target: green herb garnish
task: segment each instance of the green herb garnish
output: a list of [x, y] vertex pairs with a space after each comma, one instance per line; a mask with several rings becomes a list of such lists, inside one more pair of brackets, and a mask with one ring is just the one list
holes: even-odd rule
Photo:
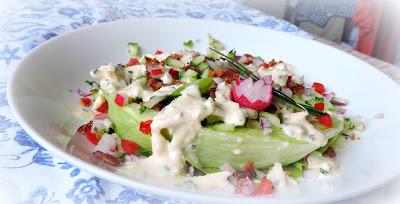
[[[298, 103], [291, 98], [284, 94], [280, 91], [274, 88], [273, 89], [273, 95], [278, 98], [291, 105], [299, 109], [306, 111], [310, 114], [315, 115], [323, 115], [326, 113], [310, 106], [305, 104], [302, 104]], [[232, 59], [213, 48], [209, 46], [209, 49], [219, 54], [220, 55], [229, 62], [242, 77], [246, 77], [251, 76], [254, 80], [258, 80], [260, 79], [249, 70], [246, 67]]]
[[147, 107], [145, 106], [141, 106], [139, 110], [141, 115], [143, 113], [147, 110]]
[[194, 48], [193, 47], [193, 41], [192, 40], [188, 40], [190, 41], [183, 42], [184, 47], [186, 47], [190, 49]]

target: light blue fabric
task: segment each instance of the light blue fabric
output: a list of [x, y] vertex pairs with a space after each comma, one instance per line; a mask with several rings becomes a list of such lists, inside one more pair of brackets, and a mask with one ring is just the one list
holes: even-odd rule
[[27, 53], [38, 45], [51, 38], [65, 32], [85, 26], [122, 19], [154, 17], [212, 19], [222, 21], [230, 21], [254, 25], [291, 33], [305, 37], [310, 37], [308, 34], [291, 24], [227, 0], [185, 0], [171, 1], [149, 0], [133, 0], [129, 1], [115, 0], [90, 1], [78, 0], [63, 1], [57, 0], [24, 1], [20, 0], [8, 1], [0, 3], [0, 186], [1, 204], [5, 201], [31, 203], [127, 203], [131, 202], [166, 203], [175, 203], [175, 200], [146, 194], [115, 184], [105, 181], [75, 167], [54, 156], [30, 138], [18, 124], [12, 115], [6, 99], [6, 86], [9, 75], [14, 67]]

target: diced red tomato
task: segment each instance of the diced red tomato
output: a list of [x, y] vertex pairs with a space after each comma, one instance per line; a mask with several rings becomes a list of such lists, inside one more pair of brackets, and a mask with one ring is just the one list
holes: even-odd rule
[[269, 180], [264, 176], [261, 181], [259, 185], [258, 184], [257, 194], [260, 195], [267, 195], [272, 193], [272, 182]]
[[106, 100], [96, 111], [100, 112], [101, 113], [107, 113], [108, 111], [108, 103]]
[[153, 69], [150, 71], [153, 76], [157, 76], [162, 74], [163, 73], [162, 69]]
[[142, 121], [140, 124], [140, 131], [145, 134], [150, 134], [151, 132], [151, 126], [152, 120], [148, 120], [146, 121]]
[[262, 67], [266, 69], [270, 68], [271, 67], [268, 63], [264, 63], [260, 65], [262, 66]]
[[160, 50], [158, 50], [154, 53], [157, 55], [164, 53]]
[[324, 110], [324, 103], [322, 102], [318, 102], [320, 103], [316, 103], [314, 104], [314, 108], [315, 108], [322, 111]]
[[324, 114], [326, 115], [317, 116], [317, 119], [319, 123], [327, 127], [331, 128], [333, 127], [333, 123], [330, 115], [328, 114]]
[[254, 170], [255, 166], [254, 167], [254, 162], [253, 161], [249, 161], [245, 164], [244, 168], [244, 172], [248, 172]]
[[80, 105], [87, 107], [88, 107], [92, 104], [92, 100], [90, 98], [84, 97], [80, 99]]
[[175, 79], [178, 79], [179, 77], [179, 71], [178, 71], [174, 69], [169, 69], [168, 71], [171, 76]]
[[137, 143], [127, 140], [122, 139], [121, 142], [121, 146], [123, 150], [126, 154], [135, 154], [139, 148], [140, 147]]
[[320, 83], [316, 82], [314, 82], [312, 86], [313, 89], [317, 92], [321, 94], [323, 94], [325, 91], [324, 85]]
[[127, 99], [128, 99], [126, 95], [119, 93], [117, 95], [116, 93], [115, 102], [116, 104], [120, 106], [124, 106], [127, 105], [128, 101]]
[[92, 131], [93, 121], [90, 121], [86, 126], [85, 130], [87, 139], [92, 143], [92, 144], [97, 145], [99, 141], [99, 139], [96, 133]]
[[139, 62], [137, 58], [130, 58], [130, 59], [127, 65], [125, 66], [131, 66], [140, 64], [139, 63]]

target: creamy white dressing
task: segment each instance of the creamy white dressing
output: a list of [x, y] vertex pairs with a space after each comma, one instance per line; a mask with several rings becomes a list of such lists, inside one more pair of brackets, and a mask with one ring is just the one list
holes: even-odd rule
[[270, 75], [272, 76], [272, 80], [274, 81], [274, 85], [285, 86], [288, 78], [288, 76], [293, 75], [293, 70], [288, 69], [288, 65], [287, 67], [285, 63], [279, 63], [267, 69], [261, 66], [258, 70], [258, 74], [262, 77]]
[[322, 154], [318, 152], [314, 151], [307, 157], [308, 169], [306, 173], [305, 171], [305, 175], [308, 175], [308, 177], [317, 177], [319, 178], [328, 176], [337, 171], [339, 167], [338, 166], [336, 162], [332, 159], [327, 157], [322, 156]]
[[241, 109], [238, 103], [231, 101], [231, 85], [224, 82], [223, 82], [219, 84], [218, 83], [217, 89], [215, 93], [216, 97], [215, 99], [216, 107], [214, 113], [213, 111], [213, 115], [219, 116], [223, 118], [224, 123], [233, 125], [237, 126], [244, 125], [246, 121], [246, 116], [247, 112], [245, 110]]
[[99, 94], [96, 98], [94, 102], [92, 107], [92, 111], [96, 111], [106, 100], [104, 96], [101, 94]]
[[[191, 143], [195, 137], [197, 132], [201, 127], [201, 121], [215, 110], [215, 102], [211, 99], [202, 99], [198, 88], [195, 84], [186, 88], [182, 93], [182, 95], [173, 101], [154, 117], [151, 126], [152, 132], [152, 138], [151, 136], [153, 155], [147, 158], [141, 159], [124, 168], [123, 172], [134, 177], [151, 183], [155, 183], [167, 186], [183, 187], [195, 190], [203, 191], [222, 188], [230, 185], [227, 178], [231, 173], [226, 171], [212, 174], [208, 174], [204, 176], [190, 177], [185, 176], [184, 167], [184, 159], [182, 149]], [[173, 135], [171, 142], [168, 142], [161, 133], [161, 129], [168, 129], [169, 133]]]
[[91, 69], [90, 74], [93, 78], [98, 79], [100, 80], [99, 84], [101, 89], [108, 93], [115, 91], [126, 86], [126, 82], [122, 79], [116, 74], [116, 69], [114, 65], [110, 63], [111, 64], [101, 66], [97, 69], [92, 70]]
[[160, 79], [162, 80], [163, 84], [168, 84], [168, 85], [172, 83], [174, 80], [174, 79], [168, 71], [164, 71], [166, 72], [162, 75]]
[[148, 101], [151, 97], [154, 91], [146, 89], [143, 85], [138, 82], [134, 81], [134, 82], [120, 91], [121, 93], [125, 93], [128, 97], [133, 98], [142, 98], [143, 101]]
[[135, 65], [127, 67], [124, 69], [129, 73], [131, 74], [131, 79], [133, 79], [133, 80], [139, 77], [147, 75], [146, 74], [146, 65]]
[[285, 111], [283, 113], [283, 121], [282, 128], [285, 133], [289, 136], [294, 137], [299, 140], [305, 141], [309, 142], [318, 146], [323, 146], [327, 143], [328, 139], [325, 137], [323, 133], [318, 130], [310, 123], [306, 120], [307, 112], [299, 112], [293, 113]]
[[279, 190], [292, 186], [297, 184], [296, 181], [289, 177], [283, 170], [282, 164], [278, 162], [276, 162], [271, 168], [268, 172], [267, 176], [266, 174], [267, 179], [271, 181], [273, 185], [273, 187]]

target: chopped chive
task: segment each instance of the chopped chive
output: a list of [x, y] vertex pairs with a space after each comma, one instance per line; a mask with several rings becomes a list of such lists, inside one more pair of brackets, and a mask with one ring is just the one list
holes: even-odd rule
[[183, 42], [184, 47], [186, 47], [190, 49], [194, 48], [193, 47], [193, 41], [192, 40], [188, 40], [190, 41]]

